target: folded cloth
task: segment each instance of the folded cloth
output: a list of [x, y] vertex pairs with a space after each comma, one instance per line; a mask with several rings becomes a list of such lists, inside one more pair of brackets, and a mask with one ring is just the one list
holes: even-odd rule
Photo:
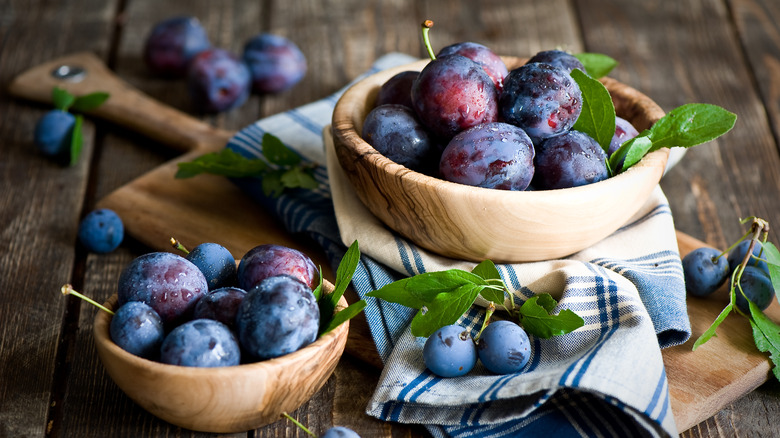
[[[601, 242], [565, 259], [532, 263], [498, 265], [499, 272], [519, 303], [539, 293], [550, 293], [559, 300], [559, 308], [569, 308], [584, 318], [585, 326], [570, 334], [545, 340], [532, 338], [531, 359], [520, 374], [493, 375], [479, 364], [468, 375], [455, 378], [439, 378], [426, 369], [422, 357], [423, 339], [412, 336], [408, 325], [416, 310], [368, 297], [365, 311], [376, 347], [385, 365], [366, 413], [384, 420], [425, 425], [433, 436], [677, 436], [661, 349], [686, 342], [691, 333], [686, 309], [684, 283], [671, 212], [661, 189], [657, 187], [645, 205], [626, 225]], [[278, 216], [291, 233], [306, 233], [320, 243], [335, 266], [351, 242], [358, 239], [362, 256], [352, 285], [361, 297], [393, 281], [420, 273], [452, 268], [471, 269], [474, 263], [444, 258], [420, 248], [386, 228], [360, 203], [335, 159], [327, 126], [342, 90], [325, 99], [261, 120], [241, 132], [227, 147], [251, 157], [261, 154], [260, 144], [264, 133], [272, 133], [308, 160], [327, 164], [318, 168], [315, 175], [322, 186], [317, 190], [296, 190], [273, 199], [264, 196], [256, 179], [235, 180], [237, 184]], [[476, 334], [485, 313], [478, 301], [458, 322]], [[391, 54], [380, 58], [369, 73], [416, 60], [405, 55]]]

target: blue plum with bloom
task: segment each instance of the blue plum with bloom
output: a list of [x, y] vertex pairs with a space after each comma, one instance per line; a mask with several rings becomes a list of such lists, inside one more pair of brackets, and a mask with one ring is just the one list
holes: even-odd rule
[[765, 310], [771, 303], [775, 295], [775, 292], [770, 277], [761, 268], [754, 266], [746, 266], [743, 271], [739, 283], [739, 287], [736, 287], [735, 294], [735, 304], [737, 308], [746, 314], [750, 315], [748, 299], [754, 303], [761, 311]]
[[535, 144], [547, 138], [563, 134], [572, 128], [582, 110], [582, 94], [579, 87], [566, 70], [543, 63], [529, 63], [510, 71], [504, 81], [504, 87], [498, 101], [500, 118], [525, 130]]
[[[733, 271], [745, 259], [751, 240], [747, 239], [740, 242], [730, 251], [727, 258], [729, 267]], [[760, 268], [767, 275], [769, 275], [769, 269], [766, 261], [764, 260], [766, 256], [763, 252], [763, 246], [760, 241], [756, 241], [753, 248], [751, 257], [748, 261], [746, 266], [754, 266]]]
[[432, 334], [425, 342], [423, 349], [423, 357], [426, 367], [435, 374], [441, 377], [454, 377], [463, 376], [473, 369], [477, 360], [477, 350], [469, 332], [461, 326], [454, 324], [441, 327]]
[[235, 284], [237, 268], [235, 259], [228, 249], [218, 243], [206, 242], [198, 245], [189, 252], [185, 257], [202, 271], [206, 279], [211, 290], [233, 285]]
[[369, 112], [364, 121], [362, 129], [362, 138], [384, 156], [395, 162], [413, 170], [425, 173], [437, 167], [439, 150], [436, 142], [417, 118], [413, 110], [405, 105], [388, 104], [376, 107]]
[[232, 366], [240, 364], [241, 358], [241, 351], [237, 339], [228, 327], [218, 321], [207, 319], [197, 319], [183, 323], [172, 330], [165, 338], [162, 344], [160, 357], [160, 361], [167, 364], [194, 367], [217, 367]]
[[69, 156], [72, 136], [76, 120], [75, 116], [65, 111], [59, 109], [55, 109], [47, 112], [39, 119], [35, 126], [33, 140], [38, 150], [46, 156], [63, 161]]
[[120, 306], [112, 317], [109, 327], [109, 331], [112, 341], [124, 350], [130, 353], [147, 359], [154, 360], [159, 356], [161, 346], [165, 336], [163, 323], [159, 315], [148, 305], [142, 302], [133, 301]]
[[582, 186], [607, 179], [609, 175], [606, 165], [607, 155], [601, 146], [588, 135], [579, 131], [572, 130], [563, 134], [548, 138], [537, 145], [535, 161], [535, 172], [532, 184], [535, 189], [547, 190]]
[[691, 295], [699, 297], [705, 297], [710, 295], [726, 282], [731, 272], [727, 258], [721, 255], [720, 251], [716, 249], [707, 247], [701, 247], [695, 249], [687, 254], [682, 260], [683, 273], [687, 292]]
[[85, 216], [79, 224], [78, 237], [81, 244], [89, 251], [96, 253], [108, 253], [113, 251], [122, 243], [124, 236], [124, 225], [120, 216], [112, 210], [103, 208], [92, 211]]
[[288, 275], [277, 275], [263, 280], [247, 292], [238, 310], [236, 325], [240, 345], [251, 357], [262, 360], [278, 357], [295, 351], [315, 341], [319, 330], [319, 307], [311, 289], [304, 283]]
[[524, 329], [514, 322], [503, 320], [498, 320], [489, 324], [481, 334], [477, 343], [477, 350], [479, 359], [484, 366], [490, 371], [497, 374], [508, 374], [520, 372], [530, 359], [531, 353], [530, 339]]
[[577, 57], [565, 51], [555, 49], [557, 50], [551, 50], [541, 51], [537, 53], [528, 60], [527, 63], [534, 63], [536, 62], [549, 64], [555, 67], [563, 69], [568, 73], [575, 69], [579, 69], [585, 71], [584, 65], [582, 63]]

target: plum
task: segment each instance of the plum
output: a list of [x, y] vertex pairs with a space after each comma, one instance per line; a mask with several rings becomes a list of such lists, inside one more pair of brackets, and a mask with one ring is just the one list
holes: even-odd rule
[[189, 16], [179, 16], [166, 19], [156, 24], [151, 31], [145, 42], [143, 56], [145, 62], [149, 69], [156, 75], [173, 78], [182, 78], [186, 76], [188, 64], [194, 56], [211, 47], [207, 33], [197, 18]]
[[236, 324], [240, 346], [252, 357], [263, 360], [281, 356], [295, 351], [315, 341], [319, 330], [319, 308], [312, 291], [308, 286], [297, 279], [288, 275], [276, 275], [265, 279], [248, 291], [238, 310]]
[[261, 33], [249, 39], [245, 45], [242, 58], [249, 68], [251, 76], [252, 90], [258, 93], [278, 93], [289, 89], [299, 82], [305, 76], [307, 69], [306, 58], [297, 45], [287, 38], [277, 35], [266, 33]]
[[187, 73], [187, 86], [194, 108], [199, 111], [214, 113], [230, 110], [244, 104], [250, 93], [250, 75], [248, 67], [233, 54], [223, 49], [211, 48], [201, 52], [193, 58], [189, 65]]
[[530, 138], [521, 128], [505, 123], [495, 122], [475, 126], [459, 133], [450, 141], [442, 154], [439, 168], [441, 176], [446, 180], [479, 187], [521, 191], [527, 188], [534, 174], [534, 148]]

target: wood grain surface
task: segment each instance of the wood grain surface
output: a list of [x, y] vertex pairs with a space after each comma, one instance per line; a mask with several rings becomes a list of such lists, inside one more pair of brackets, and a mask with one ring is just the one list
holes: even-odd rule
[[[108, 194], [179, 154], [138, 132], [88, 117], [84, 125], [85, 145], [80, 162], [74, 167], [61, 167], [36, 153], [31, 141], [35, 121], [50, 107], [12, 98], [6, 88], [14, 76], [34, 66], [63, 55], [83, 51], [94, 52], [113, 72], [150, 96], [224, 131], [235, 131], [260, 118], [327, 96], [369, 67], [376, 58], [393, 50], [424, 57], [416, 29], [424, 18], [436, 21], [431, 36], [436, 48], [458, 41], [477, 40], [502, 53], [525, 56], [554, 47], [605, 53], [621, 61], [611, 76], [649, 95], [666, 111], [687, 102], [716, 103], [740, 115], [735, 129], [725, 137], [693, 150], [662, 181], [678, 230], [722, 249], [744, 233], [738, 219], [754, 214], [772, 221], [779, 217], [780, 157], [777, 146], [778, 112], [780, 5], [770, 0], [683, 0], [676, 2], [607, 0], [483, 1], [346, 1], [315, 2], [173, 0], [162, 3], [131, 0], [45, 2], [10, 0], [3, 3], [0, 24], [0, 173], [4, 190], [0, 194], [0, 290], [0, 437], [37, 436], [211, 436], [174, 427], [145, 412], [124, 394], [102, 370], [91, 335], [94, 310], [76, 301], [58, 296], [60, 284], [67, 282], [100, 300], [112, 295], [121, 267], [151, 247], [141, 239], [130, 236], [117, 251], [107, 255], [88, 254], [75, 242], [78, 220]], [[307, 56], [310, 70], [305, 80], [289, 92], [276, 96], [254, 96], [238, 110], [209, 116], [191, 112], [184, 82], [155, 79], [144, 68], [140, 55], [144, 39], [154, 22], [180, 13], [199, 16], [215, 45], [239, 51], [247, 37], [264, 30], [293, 38]], [[361, 413], [378, 378], [375, 368], [346, 355], [325, 387], [292, 415], [319, 434], [334, 424], [348, 425], [365, 436], [427, 436], [422, 428], [381, 422]], [[780, 413], [780, 384], [771, 380], [680, 435], [685, 437], [778, 436], [776, 419]], [[308, 436], [285, 420], [257, 430], [228, 436]], [[305, 237], [291, 236], [291, 246], [315, 248]]]

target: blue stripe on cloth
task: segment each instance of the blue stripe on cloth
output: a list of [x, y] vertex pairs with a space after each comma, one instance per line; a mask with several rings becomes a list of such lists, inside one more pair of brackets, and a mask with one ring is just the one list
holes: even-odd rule
[[[668, 395], [668, 381], [664, 368], [658, 380], [657, 386], [649, 405], [644, 411], [649, 417], [656, 418], [662, 424], [670, 408], [670, 401]], [[656, 413], [654, 412], [659, 404], [659, 402], [661, 407], [660, 412]]]
[[634, 421], [611, 403], [589, 393], [563, 388], [544, 400], [543, 404], [526, 417], [497, 424], [449, 426], [441, 427], [444, 436], [457, 437], [607, 437], [636, 437], [653, 436], [644, 430], [637, 428]]
[[684, 289], [684, 278], [681, 261], [678, 253], [668, 250], [651, 253], [640, 257], [625, 259], [596, 258], [590, 262], [613, 271], [631, 281], [641, 293], [640, 297], [655, 326], [656, 332], [661, 348], [678, 345], [687, 341], [691, 335], [690, 323], [688, 319], [685, 295], [676, 292]]
[[405, 247], [406, 246], [406, 242], [397, 236], [395, 236], [395, 239], [399, 257], [406, 272], [410, 276], [415, 275], [414, 269], [410, 261], [410, 258]]
[[317, 135], [321, 135], [323, 127], [318, 121], [314, 121], [298, 110], [294, 109], [286, 113], [293, 121], [302, 127]]
[[[602, 324], [599, 339], [590, 352], [586, 354], [580, 364], [579, 369], [569, 383], [567, 373], [562, 380], [564, 382], [563, 386], [579, 386], [581, 378], [584, 376], [590, 364], [604, 345], [606, 340], [615, 333], [619, 326], [619, 309], [617, 303], [617, 287], [613, 281], [606, 276], [598, 276], [594, 271], [594, 279], [596, 283], [596, 293], [599, 298], [599, 305], [598, 307]], [[577, 367], [573, 366], [568, 370], [573, 372]]]
[[412, 244], [409, 244], [410, 250], [412, 254], [415, 265], [418, 273], [423, 273], [427, 272], [426, 268], [425, 268], [423, 260], [416, 246]]
[[426, 381], [430, 381], [433, 376], [431, 372], [426, 369], [423, 373], [420, 374], [414, 379], [399, 393], [397, 398], [400, 400], [409, 401], [415, 396], [413, 395], [409, 398], [407, 398], [407, 395], [413, 392], [414, 389], [421, 384]]

